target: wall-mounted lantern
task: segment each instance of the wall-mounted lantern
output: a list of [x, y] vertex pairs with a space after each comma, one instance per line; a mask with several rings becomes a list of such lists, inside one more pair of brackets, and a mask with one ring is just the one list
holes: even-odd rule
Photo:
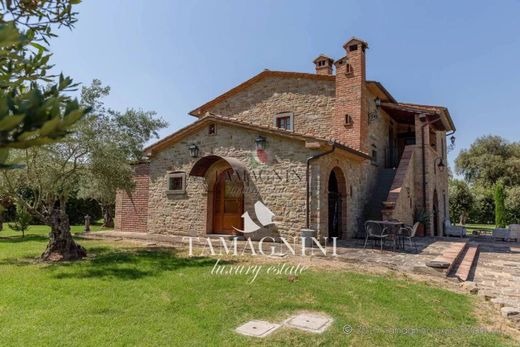
[[451, 136], [450, 139], [450, 145], [448, 147], [448, 151], [451, 151], [455, 149], [455, 144], [456, 140], [455, 136]]
[[255, 140], [256, 148], [258, 150], [264, 150], [266, 146], [267, 140], [266, 142], [266, 138], [260, 135], [258, 135]]
[[368, 114], [368, 122], [369, 124], [377, 120], [379, 116], [379, 111], [381, 104], [381, 100], [377, 96], [374, 100], [375, 110], [369, 111]]
[[439, 160], [439, 164], [438, 162], [437, 167], [441, 173], [445, 171], [446, 166], [443, 161], [443, 158], [441, 157], [439, 157], [435, 159], [434, 164], [435, 165], [438, 159]]
[[379, 108], [381, 105], [381, 99], [378, 97], [376, 97], [374, 101], [375, 103], [376, 108]]
[[199, 155], [199, 148], [196, 144], [192, 144], [189, 146], [190, 156], [193, 158], [197, 158]]

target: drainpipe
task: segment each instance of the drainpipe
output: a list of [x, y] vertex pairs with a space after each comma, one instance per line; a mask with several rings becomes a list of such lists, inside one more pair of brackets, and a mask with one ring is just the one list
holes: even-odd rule
[[427, 125], [433, 124], [439, 121], [442, 118], [438, 115], [437, 118], [433, 120], [427, 121], [421, 126], [422, 158], [422, 179], [423, 201], [423, 209], [426, 209], [426, 164], [425, 159], [426, 161], [425, 140], [425, 135], [424, 130]]
[[335, 140], [332, 144], [332, 149], [328, 151], [321, 153], [315, 155], [308, 158], [307, 157], [306, 164], [306, 215], [306, 228], [309, 229], [310, 227], [310, 163], [311, 161], [332, 153], [335, 151], [336, 145], [336, 144]]

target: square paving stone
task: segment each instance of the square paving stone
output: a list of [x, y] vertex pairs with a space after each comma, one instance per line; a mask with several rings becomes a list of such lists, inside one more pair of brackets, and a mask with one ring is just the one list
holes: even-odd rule
[[280, 326], [279, 324], [271, 323], [266, 321], [256, 320], [252, 320], [242, 325], [235, 329], [236, 332], [243, 335], [257, 337], [264, 337], [269, 335], [279, 328]]
[[310, 313], [302, 313], [291, 317], [285, 321], [285, 325], [289, 327], [298, 329], [314, 333], [322, 333], [327, 330], [330, 326], [333, 320], [329, 317], [322, 314]]

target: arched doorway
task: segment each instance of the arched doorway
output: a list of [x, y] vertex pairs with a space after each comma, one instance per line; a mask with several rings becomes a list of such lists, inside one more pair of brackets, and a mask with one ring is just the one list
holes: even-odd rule
[[344, 198], [346, 195], [346, 185], [344, 176], [341, 170], [337, 167], [330, 172], [328, 183], [328, 237], [336, 237], [341, 239], [343, 236], [343, 232], [346, 225], [346, 213], [344, 213]]
[[212, 224], [213, 228], [212, 232], [218, 234], [236, 234], [235, 228], [242, 229], [242, 215], [244, 211], [244, 191], [243, 181], [236, 174], [233, 169], [229, 168], [219, 173], [215, 181], [213, 189], [213, 199]]
[[439, 229], [439, 204], [437, 191], [435, 188], [433, 196], [433, 236], [440, 236]]
[[206, 216], [206, 229], [208, 234], [236, 234], [235, 228], [243, 230], [243, 222], [241, 217], [244, 211], [244, 184], [247, 184], [248, 171], [246, 166], [238, 159], [231, 157], [222, 157], [215, 155], [209, 155], [201, 158], [194, 164], [190, 172], [189, 176], [199, 177], [204, 179], [204, 188], [207, 193]]

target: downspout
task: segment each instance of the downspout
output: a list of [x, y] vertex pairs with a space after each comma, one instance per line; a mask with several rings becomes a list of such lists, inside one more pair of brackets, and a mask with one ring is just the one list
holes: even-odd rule
[[309, 229], [310, 227], [310, 163], [311, 161], [332, 153], [335, 151], [336, 146], [336, 142], [334, 142], [333, 141], [331, 150], [311, 156], [311, 157], [307, 158], [306, 163], [306, 228]]

